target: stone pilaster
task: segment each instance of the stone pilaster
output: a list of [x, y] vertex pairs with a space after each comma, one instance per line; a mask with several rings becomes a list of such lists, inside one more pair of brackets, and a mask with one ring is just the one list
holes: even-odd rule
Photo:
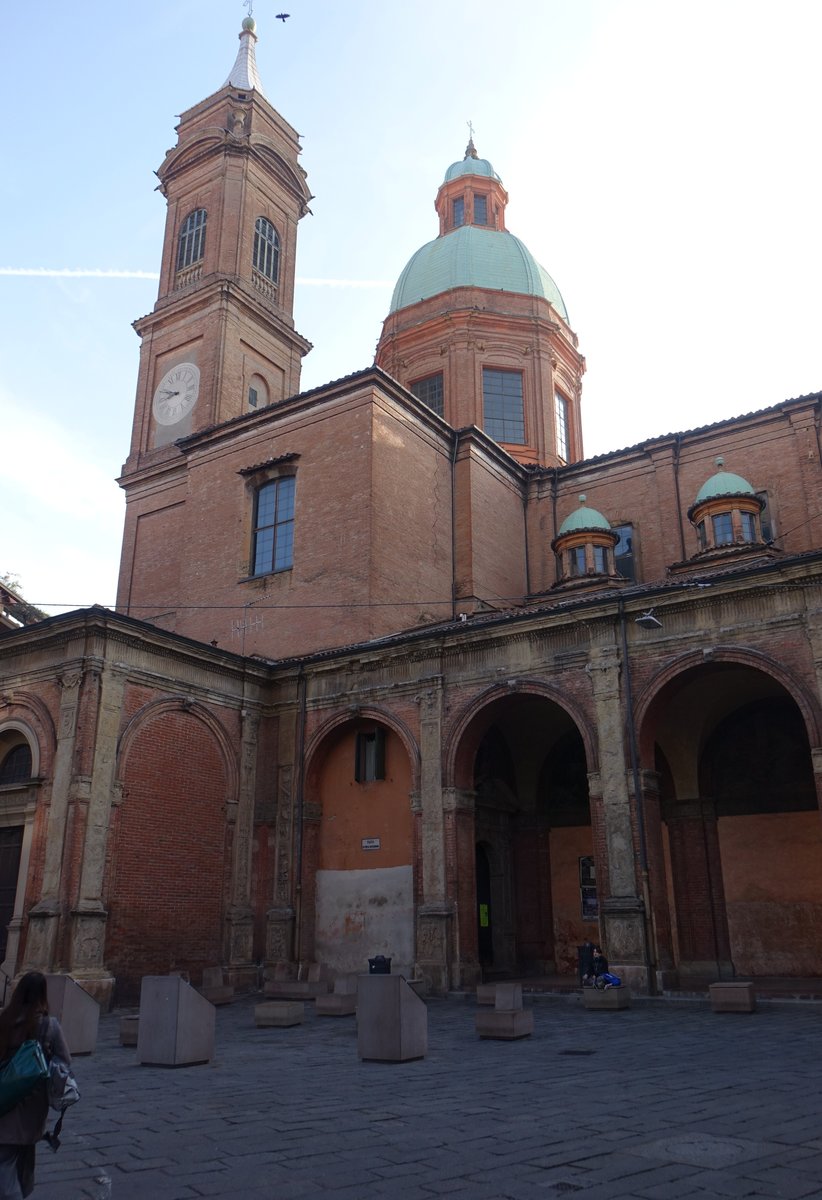
[[646, 916], [644, 903], [639, 892], [634, 847], [632, 817], [627, 781], [627, 767], [624, 750], [624, 721], [620, 690], [621, 661], [615, 645], [592, 649], [587, 670], [591, 679], [598, 736], [602, 813], [607, 854], [609, 895], [603, 898], [600, 906], [602, 930], [609, 960], [628, 985], [636, 992], [647, 992], [651, 985], [648, 970]]
[[[660, 990], [672, 982], [674, 966], [673, 947], [666, 872], [659, 789], [659, 776], [655, 771], [643, 770], [640, 774], [646, 846], [648, 899], [654, 950], [653, 958]], [[633, 792], [632, 779], [630, 785]]]
[[420, 904], [417, 913], [416, 944], [417, 970], [426, 981], [427, 989], [436, 994], [443, 995], [452, 987], [449, 965], [452, 959], [452, 952], [454, 917], [454, 905], [444, 902]]
[[230, 968], [251, 965], [253, 950], [253, 913], [251, 901], [251, 873], [258, 731], [260, 720], [258, 712], [243, 710], [241, 715], [242, 725], [240, 752], [240, 774], [234, 833], [230, 905], [227, 914], [227, 961]]
[[[426, 980], [431, 991], [442, 994], [451, 987], [451, 970], [453, 958], [453, 932], [455, 905], [449, 896], [446, 874], [446, 823], [443, 808], [442, 767], [442, 681], [438, 679], [429, 681], [425, 691], [417, 697], [420, 713], [420, 755], [421, 759], [419, 799], [420, 819], [420, 861], [422, 872], [422, 902], [417, 909], [416, 932], [416, 969]], [[456, 831], [450, 827], [451, 838]]]
[[[822, 613], [817, 611], [807, 613], [807, 633], [815, 670], [817, 696], [822, 697]], [[818, 810], [822, 819], [822, 747], [815, 747], [811, 746], [812, 762], [817, 799]]]
[[70, 972], [86, 986], [93, 984], [99, 1000], [101, 992], [110, 992], [114, 981], [104, 966], [106, 912], [103, 900], [103, 885], [113, 802], [117, 793], [115, 780], [117, 745], [122, 713], [125, 678], [123, 672], [105, 666], [93, 675], [98, 688], [97, 726], [92, 769], [86, 799], [86, 815], [79, 892], [71, 920]]
[[441, 742], [442, 704], [442, 686], [439, 680], [418, 697], [420, 712], [420, 799], [422, 818], [422, 853], [423, 895], [425, 903], [442, 903], [446, 895], [446, 883], [444, 853], [444, 824], [442, 794]]
[[478, 942], [476, 876], [475, 792], [449, 788], [442, 792], [443, 811], [446, 827], [446, 884], [449, 896], [453, 897], [453, 933], [449, 944], [451, 955], [451, 987], [474, 987], [481, 979]]
[[280, 767], [277, 784], [278, 794], [277, 805], [275, 851], [275, 871], [273, 889], [273, 904], [266, 913], [266, 963], [291, 961], [294, 947], [296, 913], [292, 902], [292, 840], [293, 818], [292, 807], [293, 785], [293, 768], [289, 762]]
[[57, 729], [57, 744], [45, 842], [45, 857], [40, 898], [29, 912], [24, 968], [48, 972], [55, 969], [61, 906], [60, 896], [65, 835], [74, 767], [78, 714], [81, 698], [82, 670], [78, 667], [66, 672], [59, 680], [61, 690]]
[[266, 943], [265, 958], [268, 963], [284, 963], [289, 961], [294, 940], [295, 910], [290, 906], [283, 906], [270, 908], [266, 914]]

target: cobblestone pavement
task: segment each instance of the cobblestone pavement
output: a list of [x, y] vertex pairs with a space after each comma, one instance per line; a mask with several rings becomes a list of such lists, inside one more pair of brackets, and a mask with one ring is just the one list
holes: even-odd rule
[[68, 1113], [60, 1152], [39, 1146], [35, 1200], [181, 1200], [202, 1196], [225, 1200], [288, 1200], [327, 1196], [339, 1200], [460, 1198], [464, 1200], [528, 1200], [705, 1197], [822, 1197], [822, 1004], [762, 1004], [756, 1014], [714, 1014], [702, 1003], [641, 1001], [625, 1012], [585, 1012], [578, 997], [544, 997], [535, 1003], [535, 1035], [516, 1043], [478, 1040], [472, 1002], [429, 1001], [429, 1053], [424, 1060], [401, 1064], [361, 1063], [357, 1058], [355, 1018], [317, 1018], [309, 1004], [301, 1028], [256, 1030], [251, 997], [217, 1011], [217, 1054], [211, 1065], [173, 1070], [137, 1066], [134, 1050], [118, 1046], [119, 1017], [103, 1016], [96, 1053], [75, 1061], [84, 1099]]

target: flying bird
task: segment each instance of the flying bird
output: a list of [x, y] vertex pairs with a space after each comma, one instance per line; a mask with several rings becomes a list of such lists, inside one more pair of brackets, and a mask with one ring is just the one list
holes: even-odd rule
[[291, 15], [287, 13], [276, 14], [276, 19], [281, 19], [284, 23]]

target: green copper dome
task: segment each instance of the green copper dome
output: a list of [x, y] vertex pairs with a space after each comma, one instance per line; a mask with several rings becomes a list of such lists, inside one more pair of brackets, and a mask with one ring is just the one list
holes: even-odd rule
[[[538, 264], [525, 245], [511, 233], [469, 225], [461, 227], [433, 240], [422, 247], [414, 254], [402, 272], [394, 290], [390, 307], [391, 312], [406, 308], [420, 301], [461, 286], [471, 286], [520, 294], [540, 296], [548, 300], [567, 322], [568, 314], [559, 290], [549, 274]], [[470, 159], [471, 163], [485, 161]]]
[[465, 158], [452, 164], [447, 170], [444, 179], [445, 183], [466, 175], [476, 175], [494, 179], [501, 182], [492, 165], [488, 160], [469, 155]]
[[557, 536], [580, 531], [600, 530], [612, 533], [611, 526], [604, 516], [595, 509], [585, 506], [586, 497], [582, 494], [579, 498], [581, 506], [567, 517], [560, 526]]
[[[742, 477], [734, 473], [720, 470], [708, 479], [699, 491], [694, 503], [699, 504], [709, 499], [725, 496], [755, 495], [753, 487]], [[724, 460], [720, 458], [716, 462], [721, 468], [724, 464]]]

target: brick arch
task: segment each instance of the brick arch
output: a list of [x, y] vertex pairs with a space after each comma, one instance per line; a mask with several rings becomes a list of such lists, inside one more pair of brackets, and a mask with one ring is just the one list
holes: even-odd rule
[[747, 667], [767, 675], [776, 680], [801, 711], [811, 748], [819, 747], [822, 739], [822, 712], [818, 701], [798, 678], [770, 656], [760, 651], [732, 646], [713, 647], [708, 659], [701, 650], [688, 652], [668, 663], [650, 679], [641, 691], [634, 704], [634, 719], [639, 738], [641, 752], [646, 750], [646, 723], [654, 706], [669, 685], [687, 672], [699, 668], [710, 670], [711, 665], [723, 663]]
[[517, 695], [529, 695], [552, 702], [571, 718], [583, 741], [589, 774], [598, 770], [598, 758], [596, 738], [588, 717], [579, 706], [552, 685], [542, 681], [515, 679], [504, 684], [494, 684], [475, 697], [456, 717], [447, 735], [445, 747], [444, 786], [469, 789], [473, 786], [472, 767], [475, 754], [485, 730], [476, 720], [480, 713], [497, 701]]
[[116, 1003], [135, 1002], [141, 975], [186, 971], [197, 981], [203, 968], [223, 962], [225, 906], [230, 884], [233, 829], [228, 810], [237, 795], [237, 772], [225, 730], [204, 707], [174, 697], [147, 703], [133, 718], [121, 738], [118, 753], [118, 776], [123, 802], [113, 804], [104, 891], [107, 910], [106, 961], [116, 978]]
[[140, 735], [145, 724], [167, 713], [183, 712], [192, 716], [206, 726], [219, 747], [227, 779], [227, 798], [233, 801], [237, 799], [239, 787], [239, 772], [236, 752], [225, 728], [204, 705], [179, 697], [168, 697], [151, 701], [137, 710], [119, 737], [117, 751], [118, 781], [122, 782], [122, 773], [126, 765], [132, 744]]
[[13, 701], [0, 714], [0, 736], [7, 730], [14, 730], [22, 735], [28, 743], [32, 754], [32, 776], [35, 777], [46, 771], [47, 766], [51, 766], [56, 745], [56, 728], [49, 709], [39, 697], [24, 693], [15, 693]]
[[[416, 740], [406, 724], [386, 708], [366, 705], [350, 707], [329, 718], [313, 733], [306, 747], [305, 796], [308, 803], [303, 831], [300, 877], [302, 899], [299, 934], [300, 957], [307, 959], [319, 958], [344, 973], [362, 969], [369, 953], [392, 955], [409, 970], [413, 968], [413, 904], [419, 869], [419, 813], [412, 809], [412, 797], [419, 787], [420, 755]], [[386, 749], [386, 771], [384, 779], [353, 785], [353, 756], [348, 758], [347, 738], [364, 723], [378, 723], [395, 735]], [[379, 855], [363, 854], [362, 839], [377, 836], [382, 840]]]
[[373, 721], [384, 725], [397, 735], [405, 748], [411, 766], [412, 782], [412, 790], [417, 791], [419, 787], [420, 769], [420, 753], [418, 743], [408, 725], [389, 710], [379, 706], [362, 706], [349, 708], [331, 717], [315, 730], [308, 741], [305, 752], [305, 778], [308, 783], [316, 768], [322, 749], [328, 738], [333, 732], [358, 721]]

